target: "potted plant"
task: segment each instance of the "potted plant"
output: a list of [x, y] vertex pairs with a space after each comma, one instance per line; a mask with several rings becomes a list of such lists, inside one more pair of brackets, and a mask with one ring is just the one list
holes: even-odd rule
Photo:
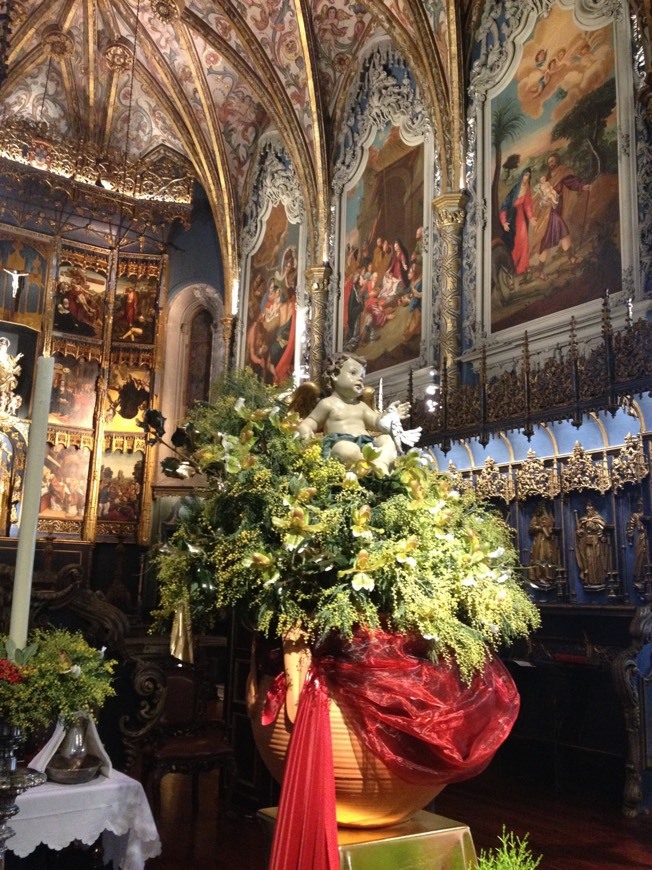
[[[317, 672], [328, 686], [331, 713], [341, 705], [343, 719], [363, 742], [379, 730], [369, 726], [369, 716], [389, 711], [408, 731], [399, 738], [410, 757], [406, 775], [400, 753], [376, 745], [370, 755], [391, 755], [390, 775], [418, 781], [423, 746], [406, 710], [397, 711], [395, 700], [411, 695], [409, 676], [455, 699], [465, 743], [477, 747], [482, 741], [469, 722], [480, 698], [492, 699], [480, 717], [496, 723], [496, 739], [485, 742], [492, 747], [476, 764], [425, 779], [435, 794], [447, 778], [460, 778], [482, 768], [509, 731], [518, 710], [518, 697], [494, 651], [538, 626], [539, 614], [520, 584], [511, 532], [503, 520], [469, 490], [458, 491], [448, 475], [437, 473], [425, 452], [414, 449], [397, 458], [391, 469], [379, 468], [374, 444], [362, 446], [359, 459], [347, 466], [333, 457], [324, 457], [318, 440], [305, 444], [298, 436], [302, 417], [288, 408], [287, 397], [243, 371], [222, 378], [214, 402], [198, 404], [186, 424], [165, 442], [163, 418], [155, 411], [147, 412], [143, 425], [153, 439], [167, 443], [173, 454], [163, 461], [165, 473], [182, 478], [201, 473], [197, 504], [156, 559], [161, 603], [154, 615], [161, 626], [180, 608], [188, 608], [195, 619], [206, 619], [206, 609], [236, 608], [261, 637], [286, 639], [285, 672], [274, 676], [273, 667], [283, 672], [283, 655], [272, 647], [257, 657], [258, 701], [252, 700], [255, 731], [291, 731], [283, 701], [286, 692], [299, 694], [306, 671]], [[369, 670], [352, 678], [352, 667], [386, 659], [387, 649], [400, 664], [387, 684], [387, 706], [365, 694]], [[443, 717], [434, 728], [430, 706], [426, 714], [434, 743], [442, 739]], [[392, 823], [413, 810], [392, 805], [383, 821]], [[259, 742], [264, 751], [277, 741], [272, 735]], [[427, 802], [423, 787], [415, 799], [421, 807]], [[336, 669], [342, 661], [348, 669], [346, 679]], [[377, 813], [366, 821], [353, 823], [379, 824]], [[353, 711], [350, 698], [356, 695], [360, 705]], [[269, 764], [279, 776], [283, 765]], [[295, 677], [288, 662], [294, 655]], [[499, 710], [491, 705], [499, 697]]]
[[489, 850], [481, 850], [476, 863], [476, 870], [535, 870], [540, 866], [541, 856], [534, 856], [529, 847], [527, 833], [522, 839], [511, 832], [507, 832], [503, 825], [502, 834], [499, 838], [499, 845]]
[[26, 649], [18, 649], [8, 636], [0, 636], [0, 717], [7, 726], [17, 730], [24, 736], [53, 725], [58, 719], [65, 726], [71, 726], [79, 712], [94, 716], [107, 698], [115, 693], [111, 684], [114, 662], [105, 659], [101, 651], [89, 645], [81, 634], [62, 629], [39, 629], [31, 632]]

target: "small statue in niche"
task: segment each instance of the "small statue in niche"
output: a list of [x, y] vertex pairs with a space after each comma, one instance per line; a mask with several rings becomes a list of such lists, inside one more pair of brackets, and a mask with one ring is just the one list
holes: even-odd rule
[[646, 579], [650, 577], [649, 540], [648, 524], [652, 518], [645, 516], [642, 498], [638, 503], [637, 509], [630, 516], [627, 522], [625, 531], [629, 545], [634, 547], [633, 577], [635, 587], [640, 590], [645, 588]]
[[411, 447], [417, 443], [422, 428], [404, 430], [400, 420], [409, 414], [409, 403], [393, 402], [385, 412], [373, 409], [372, 391], [368, 394], [364, 384], [366, 373], [366, 359], [349, 353], [338, 353], [328, 359], [324, 375], [324, 382], [330, 394], [319, 400], [319, 387], [311, 382], [302, 383], [294, 393], [290, 408], [299, 412], [303, 418], [298, 429], [299, 437], [308, 442], [319, 432], [323, 433], [322, 455], [335, 457], [348, 467], [363, 458], [363, 446], [373, 444], [380, 452], [375, 464], [383, 474], [388, 474], [404, 444]]
[[0, 411], [13, 414], [14, 410], [9, 410], [9, 405], [15, 402], [14, 395], [14, 391], [18, 384], [18, 377], [21, 372], [21, 366], [17, 363], [23, 354], [14, 355], [9, 354], [9, 340], [4, 336], [0, 336]]
[[554, 533], [555, 519], [542, 502], [536, 509], [528, 527], [528, 531], [532, 541], [528, 571], [529, 580], [533, 585], [544, 588], [549, 588], [553, 585], [555, 577], [555, 570], [559, 563], [559, 557], [557, 543]]
[[585, 516], [579, 517], [576, 512], [576, 557], [579, 569], [579, 575], [583, 586], [587, 589], [600, 590], [606, 587], [608, 576], [612, 569], [612, 558], [610, 534], [610, 527], [591, 502], [586, 502]]

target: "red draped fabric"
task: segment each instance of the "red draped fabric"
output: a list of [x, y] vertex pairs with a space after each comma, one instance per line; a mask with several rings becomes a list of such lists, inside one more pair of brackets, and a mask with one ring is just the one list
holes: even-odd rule
[[332, 748], [327, 691], [320, 680], [310, 673], [302, 690], [295, 725], [289, 746], [275, 831], [269, 870], [337, 870], [340, 866], [338, 849]]
[[486, 767], [511, 730], [519, 710], [519, 697], [515, 684], [502, 662], [496, 658], [488, 659], [483, 671], [475, 675], [469, 684], [464, 683], [454, 662], [434, 663], [424, 658], [425, 646], [420, 638], [367, 631], [361, 632], [349, 643], [339, 643], [337, 649], [321, 648], [315, 656], [315, 667], [363, 744], [396, 774], [407, 781], [422, 785], [454, 782], [476, 776]]
[[[455, 662], [434, 663], [424, 658], [425, 644], [421, 638], [375, 631], [361, 631], [349, 642], [333, 637], [313, 651], [312, 665], [299, 702], [297, 719], [290, 743], [273, 846], [272, 870], [337, 870], [340, 861], [337, 855], [333, 766], [328, 713], [328, 695], [335, 699], [361, 742], [396, 774], [411, 783], [435, 786], [474, 777], [486, 767], [511, 730], [519, 711], [519, 696], [512, 678], [498, 658], [488, 658], [484, 670], [467, 683], [462, 682]], [[282, 673], [277, 676], [267, 698], [262, 721], [269, 725], [281, 709], [285, 695], [285, 679]]]

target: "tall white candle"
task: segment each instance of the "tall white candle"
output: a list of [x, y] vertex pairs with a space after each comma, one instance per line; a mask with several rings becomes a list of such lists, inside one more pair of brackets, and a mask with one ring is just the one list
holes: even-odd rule
[[19, 531], [11, 611], [9, 635], [19, 649], [25, 648], [28, 629], [33, 567], [43, 471], [46, 449], [47, 429], [55, 360], [53, 356], [37, 358], [31, 420], [21, 503]]

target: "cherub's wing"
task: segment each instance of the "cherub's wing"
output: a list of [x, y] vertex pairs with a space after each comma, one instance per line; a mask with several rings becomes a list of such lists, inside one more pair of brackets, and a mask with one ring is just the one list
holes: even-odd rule
[[360, 397], [361, 401], [368, 405], [373, 411], [377, 410], [375, 403], [375, 391], [373, 387], [367, 386], [369, 387], [365, 387]]
[[288, 410], [291, 412], [297, 412], [302, 419], [308, 416], [315, 407], [320, 398], [321, 392], [319, 387], [315, 382], [309, 381], [305, 381], [298, 386], [293, 392], [289, 402]]

